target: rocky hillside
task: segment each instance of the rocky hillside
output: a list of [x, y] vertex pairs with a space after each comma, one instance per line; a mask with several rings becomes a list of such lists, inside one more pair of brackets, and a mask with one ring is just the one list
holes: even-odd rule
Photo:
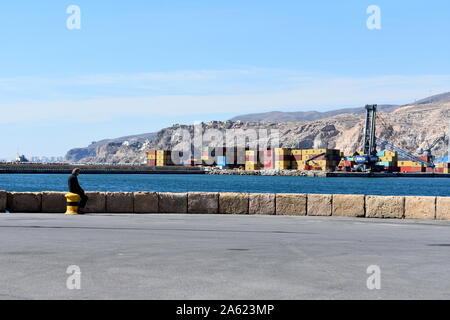
[[450, 102], [450, 92], [445, 93], [436, 95], [420, 100], [414, 103], [417, 105], [429, 104], [436, 103], [445, 103]]
[[[281, 145], [285, 147], [314, 148], [338, 148], [349, 154], [362, 149], [362, 137], [364, 122], [364, 114], [350, 114], [346, 113], [314, 121], [287, 122], [271, 121], [255, 122], [241, 121], [211, 122], [203, 124], [203, 129], [231, 129], [264, 128], [279, 129]], [[446, 135], [445, 139], [434, 147], [433, 151], [436, 156], [443, 157], [447, 152], [450, 111], [450, 101], [437, 103], [409, 105], [397, 108], [391, 112], [380, 111], [377, 126], [377, 136], [409, 152], [414, 152], [419, 148], [427, 148], [436, 138]], [[131, 139], [124, 141], [112, 141], [96, 146], [86, 157], [84, 152], [71, 150], [68, 154], [68, 160], [73, 159], [83, 162], [110, 163], [143, 163], [145, 159], [145, 150], [154, 148], [161, 149], [168, 149], [179, 143], [180, 137], [175, 134], [179, 128], [188, 129], [193, 135], [193, 127], [176, 125], [162, 130], [148, 139]]]
[[[340, 109], [324, 112], [315, 111], [297, 112], [283, 112], [277, 111], [262, 113], [256, 113], [252, 114], [240, 115], [231, 119], [231, 121], [255, 121], [262, 122], [260, 121], [279, 122], [290, 122], [311, 121], [323, 119], [331, 117], [342, 114], [364, 114], [366, 111], [364, 107], [357, 108], [346, 108]], [[392, 112], [401, 106], [393, 105], [381, 105], [377, 107], [379, 111]]]
[[124, 147], [128, 147], [131, 143], [131, 148], [138, 145], [143, 143], [148, 140], [153, 140], [157, 133], [149, 133], [145, 134], [128, 136], [112, 139], [106, 139], [99, 141], [91, 143], [88, 147], [80, 148], [75, 148], [68, 151], [65, 157], [66, 161], [71, 162], [91, 162], [89, 161], [97, 162], [96, 158], [98, 157], [98, 152], [103, 148], [106, 152], [112, 148], [124, 146]]

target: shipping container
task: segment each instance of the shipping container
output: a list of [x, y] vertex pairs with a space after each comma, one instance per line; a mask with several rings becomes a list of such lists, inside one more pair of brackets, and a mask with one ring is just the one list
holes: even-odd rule
[[201, 159], [202, 165], [207, 166], [213, 166], [217, 165], [217, 161], [218, 157], [225, 156], [225, 149], [222, 147], [202, 147], [201, 152]]
[[291, 163], [290, 161], [275, 161], [275, 169], [278, 170], [285, 170], [290, 169]]
[[171, 160], [171, 151], [167, 150], [156, 150], [156, 165], [159, 166], [164, 166], [173, 165], [173, 164]]
[[438, 163], [438, 167], [441, 168], [450, 168], [450, 163], [444, 163], [440, 162], [442, 163]]
[[221, 156], [226, 155], [226, 149], [222, 147], [203, 147], [201, 151], [201, 156], [204, 157], [214, 158], [217, 156]]
[[276, 148], [275, 151], [275, 156], [279, 156], [284, 155], [288, 156], [292, 155], [291, 150], [292, 149], [286, 148]]
[[147, 159], [156, 159], [156, 150], [149, 150], [145, 153], [147, 154]]
[[432, 157], [430, 156], [418, 156], [417, 158], [421, 160], [426, 162], [430, 162], [432, 161]]
[[261, 167], [268, 170], [273, 169], [274, 169], [274, 154], [273, 150], [269, 149], [261, 149], [259, 153], [259, 157], [260, 157], [259, 161], [261, 165]]
[[167, 153], [167, 150], [156, 150], [157, 159], [158, 158], [164, 157]]
[[419, 162], [407, 161], [399, 161], [397, 162], [399, 167], [419, 167], [419, 168], [424, 166], [423, 164]]
[[381, 166], [386, 167], [393, 167], [397, 166], [397, 163], [395, 162], [383, 161], [379, 161], [381, 162], [378, 162], [375, 164]]
[[385, 150], [383, 151], [377, 152], [377, 156], [380, 157], [397, 157], [397, 152], [389, 151]]
[[275, 166], [273, 161], [269, 161], [271, 162], [265, 162], [262, 167], [267, 170], [270, 170], [275, 169]]
[[259, 170], [260, 168], [258, 164], [256, 163], [250, 162], [246, 162], [245, 165], [245, 170], [248, 171], [252, 171]]
[[340, 155], [340, 150], [336, 149], [309, 149], [308, 155], [309, 154], [320, 154], [324, 153], [330, 155]]
[[379, 156], [378, 159], [379, 157], [379, 162], [396, 162], [398, 161], [398, 157], [394, 156]]
[[276, 160], [274, 161], [291, 161], [293, 159], [291, 155], [275, 155], [274, 159]]
[[412, 173], [421, 172], [425, 172], [426, 169], [423, 167], [415, 167], [405, 166], [401, 166], [400, 168], [400, 172], [403, 172], [408, 173], [408, 172]]
[[257, 162], [258, 160], [258, 152], [254, 150], [248, 150], [247, 152], [246, 150], [246, 154], [245, 158], [246, 162], [249, 161], [253, 162]]
[[217, 159], [216, 163], [218, 167], [225, 168], [227, 165], [227, 157], [225, 156], [218, 156]]

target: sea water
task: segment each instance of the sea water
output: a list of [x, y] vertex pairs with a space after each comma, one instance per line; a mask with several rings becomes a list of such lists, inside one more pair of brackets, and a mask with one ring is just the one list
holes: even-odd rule
[[[446, 178], [362, 178], [358, 177], [352, 178], [331, 178], [276, 176], [248, 176], [164, 174], [131, 174], [127, 175], [105, 174], [92, 175], [87, 173], [79, 176], [80, 185], [87, 191], [122, 191], [126, 192], [143, 191], [174, 192], [192, 192], [196, 191], [211, 192], [237, 192], [260, 193], [308, 193], [341, 194], [392, 195], [415, 195], [438, 196], [450, 196], [450, 179]], [[67, 191], [67, 183], [68, 175], [56, 174], [0, 174], [0, 190], [15, 191]]]

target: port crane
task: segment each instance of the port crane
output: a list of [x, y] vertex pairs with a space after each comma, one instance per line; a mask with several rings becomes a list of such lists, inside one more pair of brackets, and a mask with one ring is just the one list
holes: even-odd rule
[[388, 142], [381, 140], [377, 138], [376, 140], [381, 148], [386, 150], [395, 151], [400, 155], [412, 161], [420, 163], [428, 167], [434, 168], [435, 164], [434, 163], [425, 161], [399, 148]]
[[427, 149], [420, 148], [415, 151], [419, 154], [422, 154], [428, 157], [432, 157], [432, 154], [431, 149], [435, 147], [439, 142], [443, 141], [445, 142], [446, 137], [445, 133], [443, 136], [437, 138], [432, 144], [428, 144], [428, 145]]
[[357, 166], [357, 170], [370, 171], [376, 168], [376, 163], [379, 159], [377, 156], [377, 143], [375, 134], [376, 126], [377, 105], [376, 104], [372, 105], [365, 105], [366, 113], [366, 117], [365, 121], [363, 142], [364, 144], [363, 155], [356, 155], [348, 159], [356, 162]]
[[[366, 171], [376, 170], [377, 168], [376, 164], [379, 160], [377, 153], [377, 146], [384, 150], [389, 150], [395, 152], [404, 157], [412, 161], [420, 163], [428, 167], [434, 168], [435, 166], [433, 162], [425, 161], [402, 149], [386, 141], [380, 139], [376, 137], [377, 104], [372, 105], [366, 105], [366, 115], [363, 140], [364, 146], [363, 155], [357, 155], [349, 159], [356, 162], [359, 167]], [[445, 136], [437, 139], [424, 151], [431, 155], [431, 150], [443, 137], [445, 140]]]
[[311, 159], [306, 160], [306, 164], [309, 164], [309, 162], [317, 163], [313, 160], [315, 160], [323, 156], [327, 156], [327, 153], [322, 153], [320, 154], [319, 154], [310, 158]]

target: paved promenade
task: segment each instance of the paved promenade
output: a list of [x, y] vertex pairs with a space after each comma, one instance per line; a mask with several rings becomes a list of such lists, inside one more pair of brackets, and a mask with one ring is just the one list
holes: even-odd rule
[[[450, 299], [450, 222], [403, 220], [390, 220], [323, 217], [205, 215], [102, 215], [66, 216], [59, 214], [0, 214], [0, 299], [398, 299]], [[369, 266], [379, 266], [381, 289], [368, 290], [367, 283]], [[75, 274], [66, 273], [68, 266], [79, 266], [81, 290], [68, 290], [67, 279]], [[69, 287], [78, 285], [77, 279], [71, 277]]]

